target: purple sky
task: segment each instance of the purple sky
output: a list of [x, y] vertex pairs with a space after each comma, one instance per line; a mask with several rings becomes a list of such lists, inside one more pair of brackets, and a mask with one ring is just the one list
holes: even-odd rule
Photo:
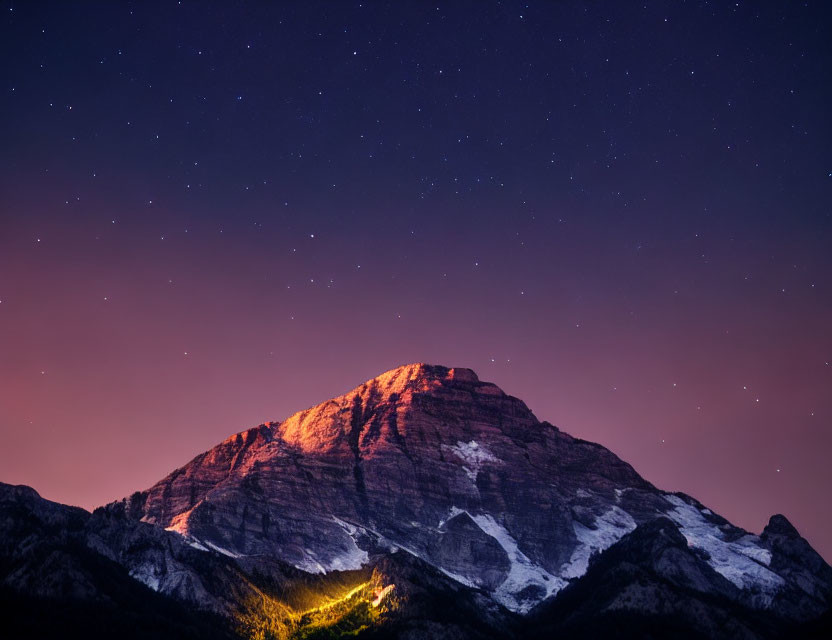
[[246, 9], [218, 4], [209, 10], [175, 2], [85, 8], [0, 2], [0, 52], [10, 65], [0, 92], [0, 481], [30, 484], [48, 498], [90, 508], [144, 488], [233, 432], [315, 405], [399, 364], [416, 361], [467, 367], [525, 401], [540, 419], [611, 448], [657, 486], [689, 493], [742, 527], [759, 532], [772, 513], [784, 513], [825, 557], [832, 558], [832, 466], [832, 296], [832, 179], [829, 21], [824, 3], [746, 7], [656, 2], [637, 13], [614, 3], [414, 6], [335, 3]]

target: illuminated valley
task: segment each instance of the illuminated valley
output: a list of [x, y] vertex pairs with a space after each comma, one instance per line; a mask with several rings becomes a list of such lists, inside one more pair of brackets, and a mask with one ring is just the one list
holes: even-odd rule
[[253, 640], [309, 640], [352, 637], [369, 628], [383, 623], [386, 615], [397, 608], [398, 602], [394, 593], [395, 584], [385, 584], [379, 572], [373, 572], [370, 579], [347, 589], [336, 597], [316, 593], [311, 589], [305, 589], [302, 597], [304, 601], [318, 601], [314, 605], [304, 609], [294, 608], [278, 598], [259, 591], [259, 598], [253, 598], [243, 603], [241, 609], [246, 610], [237, 619], [239, 633]]

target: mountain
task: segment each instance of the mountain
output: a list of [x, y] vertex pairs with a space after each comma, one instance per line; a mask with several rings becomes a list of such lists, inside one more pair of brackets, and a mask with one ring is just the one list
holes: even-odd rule
[[660, 517], [640, 525], [592, 562], [586, 574], [550, 603], [544, 604], [534, 613], [532, 626], [543, 636], [577, 638], [642, 638], [646, 637], [699, 638], [725, 637], [750, 639], [762, 637], [780, 637], [794, 628], [766, 608], [753, 608], [738, 588], [714, 569], [687, 540], [672, 520]]
[[655, 515], [678, 507], [602, 446], [577, 440], [536, 419], [523, 402], [480, 380], [472, 371], [418, 364], [394, 369], [337, 398], [287, 418], [236, 434], [125, 503], [131, 516], [179, 533], [190, 540], [235, 556], [268, 555], [313, 573], [361, 567], [370, 554], [401, 547], [463, 583], [487, 590], [499, 602], [513, 611], [526, 612], [585, 571], [588, 557]]
[[[79, 508], [69, 507], [44, 500], [29, 487], [0, 484], [0, 612], [3, 622], [3, 636], [10, 639], [39, 637], [132, 638], [205, 638], [221, 640], [234, 637], [221, 617], [195, 613], [192, 608], [175, 599], [158, 594], [133, 578], [128, 568], [119, 562], [121, 554], [113, 548], [104, 548], [102, 537], [107, 537], [107, 531], [92, 525], [92, 515]], [[153, 541], [163, 541], [166, 533], [133, 523], [125, 529], [135, 533], [136, 554], [141, 555], [156, 546], [156, 551], [166, 552], [164, 543], [153, 546]], [[169, 567], [175, 571], [176, 564], [172, 562]]]
[[[341, 396], [277, 422], [269, 422], [230, 437], [149, 488], [89, 514], [30, 497], [1, 525], [4, 542], [10, 527], [24, 536], [42, 512], [58, 509], [66, 520], [51, 527], [43, 548], [51, 549], [66, 531], [77, 549], [100, 555], [145, 591], [196, 611], [206, 611], [224, 622], [212, 628], [247, 637], [333, 637], [359, 632], [368, 637], [624, 637], [771, 638], [825, 628], [832, 597], [832, 570], [782, 516], [775, 516], [759, 536], [736, 527], [687, 495], [660, 491], [603, 446], [574, 438], [534, 416], [524, 403], [466, 369], [416, 364], [391, 370]], [[2, 583], [18, 593], [37, 594], [48, 573], [39, 564], [23, 564], [14, 545], [6, 545], [3, 568]], [[87, 595], [107, 598], [107, 590], [94, 584]]]
[[384, 616], [382, 638], [429, 629], [431, 637], [483, 638], [513, 634], [513, 617], [482, 594], [468, 589], [410, 554], [399, 552], [380, 557], [358, 570], [313, 575], [266, 557], [235, 559], [224, 554], [192, 547], [175, 533], [127, 518], [119, 507], [89, 511], [44, 500], [32, 488], [0, 483], [0, 615], [5, 639], [51, 637], [95, 639], [124, 638], [239, 640], [246, 638], [322, 638], [373, 630], [378, 637], [380, 619]]

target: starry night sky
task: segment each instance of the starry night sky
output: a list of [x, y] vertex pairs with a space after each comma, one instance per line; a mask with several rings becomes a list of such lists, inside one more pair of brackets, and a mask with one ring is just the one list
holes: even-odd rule
[[832, 557], [832, 330], [832, 81], [832, 12], [826, 2], [500, 2], [380, 3], [2, 2], [0, 12], [0, 481], [31, 484], [47, 498], [92, 507], [142, 489], [235, 431], [317, 404], [399, 364], [417, 361], [468, 367], [525, 401], [540, 419], [611, 448], [657, 486], [688, 492], [741, 526], [758, 532], [773, 512], [784, 512], [827, 558]]

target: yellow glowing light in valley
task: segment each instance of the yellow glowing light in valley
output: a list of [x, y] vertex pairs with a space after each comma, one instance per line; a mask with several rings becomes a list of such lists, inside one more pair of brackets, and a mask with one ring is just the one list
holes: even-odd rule
[[390, 584], [390, 585], [374, 591], [374, 599], [371, 603], [373, 607], [378, 607], [386, 595], [395, 588], [395, 584]]
[[310, 613], [322, 611], [333, 608], [346, 602], [353, 598], [354, 596], [370, 586], [370, 582], [365, 582], [357, 586], [338, 599], [331, 600], [323, 604], [305, 611], [300, 615], [305, 615]]
[[398, 601], [388, 597], [395, 587], [393, 583], [385, 586], [380, 575], [374, 573], [373, 578], [355, 586], [339, 597], [331, 598], [321, 597], [315, 605], [303, 610], [295, 609], [254, 587], [259, 597], [248, 611], [238, 618], [243, 634], [252, 640], [278, 639], [283, 640], [297, 640], [313, 637], [320, 633], [326, 634], [337, 628], [342, 632], [348, 631], [353, 634], [378, 624], [386, 613], [398, 607]]
[[[343, 596], [307, 610], [300, 615], [307, 615], [311, 613], [324, 611], [338, 606], [347, 602], [357, 595], [371, 586], [371, 581], [357, 585]], [[394, 589], [395, 585], [391, 584], [381, 588], [377, 588], [373, 590], [374, 599], [369, 603], [374, 607], [378, 607], [386, 596]]]

